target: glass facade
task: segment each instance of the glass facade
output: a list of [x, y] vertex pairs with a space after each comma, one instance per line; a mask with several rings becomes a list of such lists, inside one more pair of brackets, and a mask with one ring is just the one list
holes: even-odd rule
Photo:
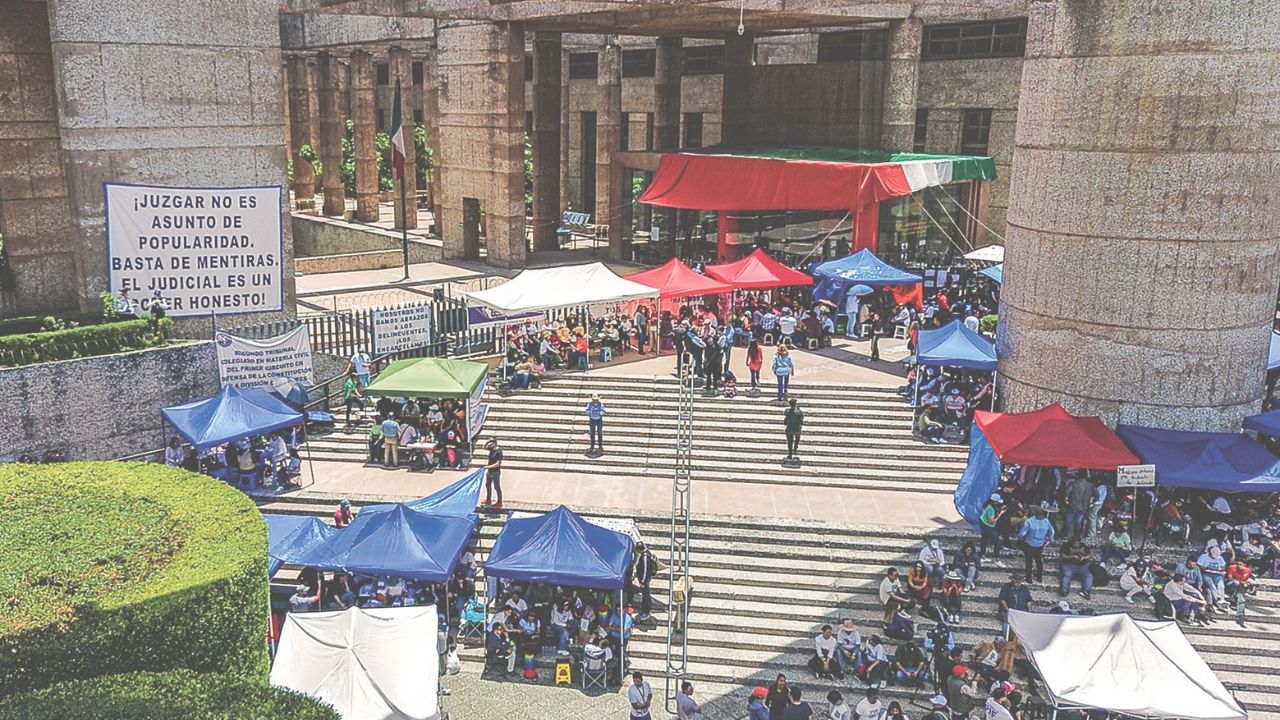
[[881, 203], [878, 236], [878, 257], [888, 263], [904, 269], [919, 269], [949, 265], [955, 256], [962, 254], [957, 248], [966, 246], [960, 230], [952, 224], [952, 218], [963, 225], [959, 206], [967, 202], [967, 183], [936, 187]]

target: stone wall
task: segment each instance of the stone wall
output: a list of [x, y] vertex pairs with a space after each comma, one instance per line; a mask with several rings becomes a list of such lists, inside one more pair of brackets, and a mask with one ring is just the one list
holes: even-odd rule
[[[393, 250], [401, 251], [401, 232], [369, 226], [349, 223], [336, 219], [319, 216], [294, 214], [291, 219], [295, 255], [299, 264], [299, 273], [309, 272], [301, 268], [302, 259], [358, 253]], [[411, 261], [416, 262], [436, 262], [440, 260], [440, 242], [410, 234]]]
[[0, 315], [17, 315], [78, 308], [80, 295], [77, 282], [76, 243], [61, 152], [47, 5], [43, 2], [0, 0], [0, 228], [15, 276], [16, 288], [5, 303], [0, 303]]
[[[207, 341], [113, 355], [0, 370], [0, 407], [5, 408], [6, 422], [0, 424], [0, 461], [12, 461], [26, 453], [39, 459], [47, 450], [60, 449], [68, 459], [109, 459], [160, 448], [164, 444], [160, 409], [210, 396], [220, 389], [213, 343]], [[313, 359], [316, 382], [336, 376], [346, 367], [346, 359], [315, 352]]]
[[878, 145], [882, 107], [885, 63], [876, 61], [841, 63], [756, 65], [751, 72], [750, 137], [752, 144], [834, 145], [874, 147]]

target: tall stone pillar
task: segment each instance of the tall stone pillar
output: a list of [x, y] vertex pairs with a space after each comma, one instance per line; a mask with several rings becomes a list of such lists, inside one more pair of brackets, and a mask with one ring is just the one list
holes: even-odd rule
[[462, 21], [451, 21], [442, 23], [438, 32], [440, 87], [440, 108], [441, 234], [445, 259], [477, 257], [479, 251], [464, 228], [464, 208], [478, 204], [485, 215], [487, 260], [490, 264], [511, 268], [523, 268], [526, 259], [524, 177], [524, 38], [518, 25]]
[[557, 232], [560, 217], [561, 129], [561, 65], [562, 49], [561, 34], [557, 32], [536, 32], [533, 41], [533, 192], [533, 250], [554, 250], [558, 248]]
[[423, 97], [424, 127], [426, 146], [432, 153], [432, 167], [427, 184], [431, 209], [438, 234], [440, 222], [440, 182], [439, 161], [440, 155], [439, 132], [439, 76], [437, 60], [438, 51], [433, 40], [429, 51], [423, 59]]
[[[567, 209], [571, 207], [570, 177], [570, 159], [569, 159], [571, 140], [570, 130], [571, 126], [571, 118], [569, 76], [568, 68], [569, 64], [569, 51], [562, 49], [561, 58], [561, 141], [560, 174], [560, 207]], [[582, 208], [575, 208], [576, 211], [582, 211]]]
[[732, 33], [726, 34], [722, 92], [721, 143], [728, 145], [747, 145], [750, 141], [750, 114], [751, 70], [754, 47], [753, 33], [747, 32], [742, 35]]
[[301, 148], [310, 145], [311, 97], [307, 73], [307, 58], [299, 55], [289, 55], [286, 60], [286, 69], [288, 89], [289, 123], [290, 139], [289, 155], [292, 165], [294, 204], [298, 210], [314, 210], [314, 187], [315, 179], [312, 163], [301, 156]]
[[[679, 37], [658, 37], [656, 45], [656, 55], [654, 85], [654, 150], [669, 151], [679, 149], [681, 142], [680, 138], [683, 54], [683, 39]], [[678, 210], [670, 208], [660, 209], [661, 229], [668, 239], [672, 239], [677, 228]]]
[[623, 260], [624, 254], [622, 236], [620, 179], [615, 177], [613, 162], [614, 155], [620, 148], [621, 135], [620, 128], [622, 112], [621, 48], [614, 42], [607, 42], [598, 51], [598, 83], [596, 157], [596, 199], [595, 222], [608, 225], [609, 249], [610, 258]]
[[880, 141], [881, 148], [892, 151], [910, 151], [913, 147], [923, 25], [922, 19], [912, 17], [894, 22], [890, 27], [889, 50], [885, 80]]
[[330, 216], [342, 216], [345, 210], [345, 190], [340, 171], [342, 161], [341, 142], [345, 129], [344, 114], [341, 108], [339, 85], [339, 78], [342, 68], [337, 57], [324, 51], [319, 57], [320, 81], [319, 101], [320, 125], [320, 154], [323, 167], [322, 177], [324, 197], [323, 213]]
[[391, 80], [392, 86], [399, 79], [401, 86], [400, 120], [403, 133], [405, 153], [405, 163], [403, 196], [409, 205], [402, 212], [401, 201], [402, 195], [400, 181], [396, 181], [396, 185], [393, 192], [395, 207], [394, 227], [398, 229], [402, 227], [413, 229], [417, 227], [417, 202], [415, 126], [412, 97], [413, 92], [412, 75], [413, 55], [408, 49], [393, 47], [389, 54]]
[[1260, 13], [1251, 0], [1221, 0], [1210, 13], [1192, 0], [1139, 4], [1114, 0], [1033, 3], [1020, 95], [998, 339], [1002, 396], [1007, 410], [1024, 411], [1058, 400], [1071, 411], [1101, 414], [1106, 420], [1182, 429], [1238, 430], [1242, 416], [1259, 409], [1280, 268], [1280, 188], [1275, 181], [1280, 154], [1273, 131], [1279, 121], [1280, 76], [1274, 69], [1280, 42], [1280, 13]]
[[379, 218], [378, 194], [379, 184], [377, 164], [375, 95], [375, 74], [372, 53], [362, 49], [356, 49], [351, 52], [351, 99], [355, 169], [356, 219], [362, 222], [376, 222]]

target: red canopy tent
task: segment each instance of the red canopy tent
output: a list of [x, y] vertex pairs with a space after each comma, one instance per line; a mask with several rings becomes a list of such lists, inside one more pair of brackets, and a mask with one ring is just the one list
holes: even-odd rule
[[974, 420], [1002, 463], [1047, 467], [1076, 467], [1086, 469], [1112, 471], [1121, 465], [1140, 464], [1139, 460], [1098, 416], [1072, 416], [1057, 402], [1036, 410], [1024, 413], [1008, 413], [976, 411]]
[[727, 283], [738, 289], [760, 289], [813, 284], [812, 276], [792, 269], [770, 257], [764, 250], [757, 248], [745, 258], [729, 263], [706, 266], [707, 275]]
[[730, 284], [698, 273], [676, 258], [659, 267], [627, 276], [626, 279], [658, 290], [660, 298], [665, 299], [730, 292], [734, 287]]

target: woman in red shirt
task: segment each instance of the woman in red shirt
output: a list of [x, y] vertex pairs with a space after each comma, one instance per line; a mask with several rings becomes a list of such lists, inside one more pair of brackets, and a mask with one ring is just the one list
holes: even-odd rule
[[763, 361], [763, 353], [757, 340], [753, 337], [750, 341], [747, 350], [747, 364], [750, 374], [751, 390], [758, 390], [758, 386], [759, 376]]

